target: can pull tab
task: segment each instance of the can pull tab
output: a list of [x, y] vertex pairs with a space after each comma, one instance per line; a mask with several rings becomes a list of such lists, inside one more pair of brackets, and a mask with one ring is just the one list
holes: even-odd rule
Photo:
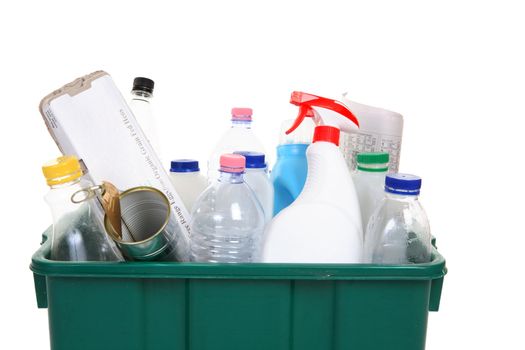
[[71, 197], [71, 201], [76, 204], [78, 204], [87, 201], [100, 195], [100, 201], [105, 212], [119, 239], [122, 239], [122, 229], [120, 199], [120, 195], [118, 189], [111, 183], [107, 181], [103, 181], [101, 185], [97, 185], [82, 189], [74, 193]]
[[[289, 102], [299, 107], [299, 113], [294, 123], [288, 131], [287, 129], [286, 134], [289, 134], [295, 130], [303, 121], [305, 117], [316, 117], [315, 107], [323, 108], [335, 112], [341, 116], [346, 118], [359, 127], [358, 119], [355, 116], [348, 108], [339, 101], [299, 91], [293, 91]], [[322, 121], [323, 117], [319, 116]], [[337, 127], [339, 125], [332, 125]], [[341, 129], [340, 125], [338, 129]]]

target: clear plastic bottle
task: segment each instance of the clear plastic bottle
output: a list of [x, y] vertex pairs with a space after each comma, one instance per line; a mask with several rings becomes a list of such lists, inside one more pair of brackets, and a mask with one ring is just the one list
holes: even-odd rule
[[260, 202], [264, 212], [265, 218], [265, 223], [267, 223], [273, 218], [274, 191], [273, 186], [269, 178], [267, 165], [265, 161], [265, 156], [263, 153], [239, 151], [234, 153], [244, 156], [246, 160], [245, 181], [247, 184], [253, 191], [255, 195]]
[[418, 199], [421, 185], [421, 178], [413, 175], [403, 174], [387, 174], [385, 182], [385, 197], [370, 219], [365, 237], [365, 257], [368, 262], [379, 264], [405, 264], [430, 262], [431, 257], [431, 237], [430, 228], [426, 214]]
[[177, 193], [186, 207], [188, 211], [191, 211], [197, 199], [206, 188], [208, 184], [205, 176], [200, 173], [199, 163], [197, 160], [189, 159], [179, 159], [171, 161], [170, 176], [171, 181]]
[[252, 191], [244, 181], [245, 159], [242, 155], [225, 154], [220, 157], [220, 174], [219, 179], [209, 186], [199, 198], [192, 213], [191, 230], [191, 257], [193, 261], [204, 262], [230, 263], [253, 262], [259, 254], [259, 248], [264, 228], [264, 214], [260, 203], [256, 198]]
[[224, 134], [216, 145], [208, 161], [208, 179], [210, 183], [217, 179], [219, 176], [220, 158], [222, 154], [235, 152], [241, 150], [245, 151], [258, 152], [266, 154], [262, 143], [253, 132], [252, 127], [252, 114], [253, 112], [251, 108], [232, 108], [231, 113], [231, 128]]
[[51, 259], [62, 261], [120, 261], [124, 259], [115, 244], [107, 235], [103, 227], [103, 211], [94, 197], [77, 204], [72, 201], [72, 196], [79, 191], [90, 188], [94, 185], [82, 176], [82, 171], [78, 159], [73, 156], [63, 156], [45, 164], [42, 168], [45, 177], [51, 189], [44, 198], [50, 207], [53, 218], [53, 234], [51, 238]]
[[161, 151], [157, 128], [157, 122], [152, 111], [151, 101], [153, 97], [154, 81], [148, 78], [140, 77], [136, 77], [133, 83], [133, 87], [131, 93], [130, 107], [136, 119], [144, 132], [146, 137], [159, 158], [161, 158]]
[[384, 188], [385, 178], [388, 170], [389, 154], [385, 152], [378, 152], [376, 153], [359, 153], [357, 156], [357, 168], [355, 173], [353, 173], [353, 179], [359, 201], [363, 228], [364, 234], [370, 217], [384, 196]]

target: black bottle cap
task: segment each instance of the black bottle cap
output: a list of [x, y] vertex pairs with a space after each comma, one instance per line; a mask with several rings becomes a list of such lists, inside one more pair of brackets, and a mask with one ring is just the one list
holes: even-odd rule
[[142, 77], [137, 77], [134, 79], [133, 86], [133, 91], [138, 90], [153, 93], [154, 85], [154, 81], [148, 78]]

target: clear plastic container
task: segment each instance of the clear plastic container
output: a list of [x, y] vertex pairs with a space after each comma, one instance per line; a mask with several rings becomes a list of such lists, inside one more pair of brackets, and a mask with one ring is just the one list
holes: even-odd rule
[[265, 223], [267, 223], [273, 218], [274, 193], [274, 189], [268, 175], [268, 170], [264, 153], [248, 152], [241, 151], [234, 153], [244, 156], [246, 160], [246, 166], [244, 178], [246, 183], [253, 191], [256, 197], [260, 202], [264, 212], [265, 218]]
[[134, 79], [133, 87], [131, 93], [130, 107], [135, 117], [158, 157], [162, 159], [161, 154], [160, 142], [157, 130], [157, 122], [153, 113], [151, 103], [153, 97], [154, 81], [148, 78], [138, 77]]
[[244, 181], [245, 159], [242, 155], [227, 154], [220, 157], [220, 174], [219, 179], [212, 183], [198, 199], [192, 214], [191, 229], [191, 260], [199, 262], [234, 263], [251, 262], [258, 260], [261, 240], [265, 224], [264, 213], [260, 203], [255, 196], [253, 192]]
[[405, 174], [387, 174], [385, 182], [385, 197], [370, 219], [365, 236], [365, 258], [367, 262], [378, 264], [396, 264], [429, 263], [431, 258], [431, 236], [429, 223], [425, 212], [418, 199], [421, 183], [421, 179], [417, 176]]
[[389, 154], [385, 152], [378, 152], [376, 153], [359, 153], [357, 156], [357, 167], [356, 172], [352, 174], [354, 183], [359, 200], [363, 229], [364, 234], [370, 217], [384, 196], [384, 187], [385, 179], [388, 169]]
[[180, 159], [171, 161], [170, 176], [171, 181], [178, 195], [189, 212], [191, 211], [197, 199], [206, 188], [208, 184], [206, 177], [200, 172], [199, 163], [197, 160], [189, 159]]
[[208, 161], [208, 180], [210, 183], [219, 178], [220, 156], [226, 153], [232, 153], [236, 151], [243, 151], [258, 152], [266, 154], [263, 144], [254, 133], [252, 129], [252, 114], [253, 112], [251, 108], [233, 108], [231, 112], [232, 115], [231, 120], [232, 123], [230, 129], [224, 134], [216, 145]]
[[81, 168], [77, 158], [73, 156], [64, 156], [45, 164], [42, 168], [44, 174], [51, 189], [44, 198], [50, 207], [53, 218], [53, 234], [51, 240], [51, 259], [62, 261], [119, 261], [124, 259], [112, 240], [107, 235], [103, 226], [103, 211], [95, 198], [85, 199], [78, 203], [73, 202], [73, 195], [82, 190], [88, 189], [93, 186], [91, 182], [83, 178]]
[[361, 152], [388, 152], [390, 157], [389, 166], [390, 172], [398, 172], [399, 166], [401, 148], [403, 127], [403, 117], [401, 114], [380, 108], [369, 106], [351, 101], [347, 97], [346, 92], [343, 96], [342, 102], [352, 111], [359, 121], [359, 129], [348, 132], [342, 133], [341, 138], [340, 146], [350, 171], [354, 171], [357, 165], [356, 158], [357, 154]]

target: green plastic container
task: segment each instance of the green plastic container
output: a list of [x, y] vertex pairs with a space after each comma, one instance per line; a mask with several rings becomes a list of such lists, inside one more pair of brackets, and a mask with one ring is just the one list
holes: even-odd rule
[[57, 262], [48, 260], [50, 245], [45, 241], [32, 258], [31, 269], [34, 275], [38, 308], [48, 308], [51, 350], [168, 350], [224, 350], [247, 349], [252, 350], [377, 349], [422, 350], [425, 346], [428, 311], [438, 311], [443, 280], [446, 271], [444, 258], [434, 249], [432, 263], [408, 266], [301, 264], [210, 264], [159, 262], [106, 263], [98, 262]]

